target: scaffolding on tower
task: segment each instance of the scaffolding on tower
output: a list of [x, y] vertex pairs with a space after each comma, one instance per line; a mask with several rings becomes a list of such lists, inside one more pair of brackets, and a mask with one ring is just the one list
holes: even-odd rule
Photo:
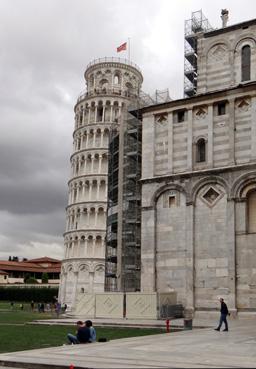
[[198, 39], [198, 35], [203, 32], [207, 32], [213, 29], [208, 20], [204, 15], [201, 10], [192, 13], [191, 19], [185, 21], [185, 27], [184, 52], [184, 97], [190, 97], [196, 94], [197, 88], [197, 55]]
[[142, 137], [142, 124], [141, 109], [146, 106], [154, 105], [170, 101], [169, 91], [167, 89], [162, 91], [157, 90], [152, 96], [141, 91], [138, 99], [131, 103], [122, 123], [122, 129], [118, 130], [116, 126], [111, 129], [109, 142], [108, 199], [107, 230], [106, 237], [106, 258], [105, 291], [112, 291], [134, 292], [140, 290], [141, 261], [141, 183], [140, 185], [141, 173]]

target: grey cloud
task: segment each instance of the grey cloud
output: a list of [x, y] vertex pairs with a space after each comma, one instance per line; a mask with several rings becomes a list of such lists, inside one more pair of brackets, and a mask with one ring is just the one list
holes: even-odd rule
[[69, 157], [72, 151], [73, 109], [77, 96], [85, 87], [83, 74], [87, 64], [94, 59], [106, 56], [114, 56], [127, 57], [126, 54], [116, 55], [116, 47], [131, 37], [131, 59], [142, 68], [144, 79], [143, 91], [152, 93], [157, 89], [169, 88], [172, 97], [182, 97], [183, 73], [183, 38], [184, 20], [190, 17], [191, 12], [202, 8], [214, 26], [220, 26], [220, 9], [224, 6], [230, 8], [230, 23], [250, 19], [256, 8], [256, 3], [252, 0], [244, 0], [242, 10], [239, 2], [228, 0], [223, 4], [221, 0], [216, 0], [214, 4], [200, 0], [182, 0], [178, 2], [167, 0], [112, 0], [107, 2], [103, 0], [0, 0], [0, 7], [0, 199], [0, 257], [7, 257], [12, 250], [25, 257], [41, 256], [52, 251], [55, 255], [63, 256], [62, 236], [65, 226], [65, 207], [67, 203], [67, 183], [70, 171]]

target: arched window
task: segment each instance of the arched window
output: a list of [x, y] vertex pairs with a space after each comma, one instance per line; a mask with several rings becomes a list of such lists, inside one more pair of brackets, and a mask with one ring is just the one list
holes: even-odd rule
[[117, 74], [115, 74], [114, 79], [114, 83], [115, 85], [120, 84], [120, 76]]
[[202, 138], [197, 141], [196, 148], [196, 162], [201, 163], [206, 161], [206, 143], [204, 139]]
[[242, 49], [241, 60], [241, 65], [242, 81], [247, 81], [251, 79], [251, 49], [249, 45], [245, 45]]
[[247, 219], [248, 219], [247, 223], [248, 231], [249, 233], [253, 233], [256, 232], [256, 192], [255, 190], [250, 192], [249, 193], [247, 197]]

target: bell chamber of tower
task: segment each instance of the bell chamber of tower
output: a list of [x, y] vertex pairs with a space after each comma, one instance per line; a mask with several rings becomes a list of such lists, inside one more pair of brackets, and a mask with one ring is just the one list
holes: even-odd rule
[[68, 205], [66, 209], [66, 229], [64, 235], [65, 254], [62, 263], [61, 279], [59, 293], [59, 300], [68, 305], [71, 310], [75, 307], [82, 293], [104, 292], [105, 266], [105, 243], [106, 229], [108, 162], [109, 135], [112, 130], [118, 130], [130, 104], [138, 99], [143, 79], [140, 69], [133, 63], [125, 59], [115, 58], [103, 58], [95, 60], [88, 65], [85, 71], [86, 91], [80, 94], [74, 108], [75, 118], [73, 137], [73, 151], [70, 158], [71, 168], [71, 177], [68, 183]]

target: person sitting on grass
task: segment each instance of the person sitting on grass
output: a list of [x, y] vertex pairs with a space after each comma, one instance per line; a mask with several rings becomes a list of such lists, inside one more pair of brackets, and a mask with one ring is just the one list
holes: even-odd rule
[[92, 324], [92, 321], [90, 320], [86, 320], [88, 321], [85, 321], [86, 328], [87, 326], [90, 330], [90, 338], [89, 342], [96, 342], [96, 331]]
[[90, 337], [90, 329], [81, 321], [77, 321], [77, 330], [76, 335], [74, 335], [70, 333], [68, 333], [67, 337], [70, 344], [82, 344], [89, 343]]

